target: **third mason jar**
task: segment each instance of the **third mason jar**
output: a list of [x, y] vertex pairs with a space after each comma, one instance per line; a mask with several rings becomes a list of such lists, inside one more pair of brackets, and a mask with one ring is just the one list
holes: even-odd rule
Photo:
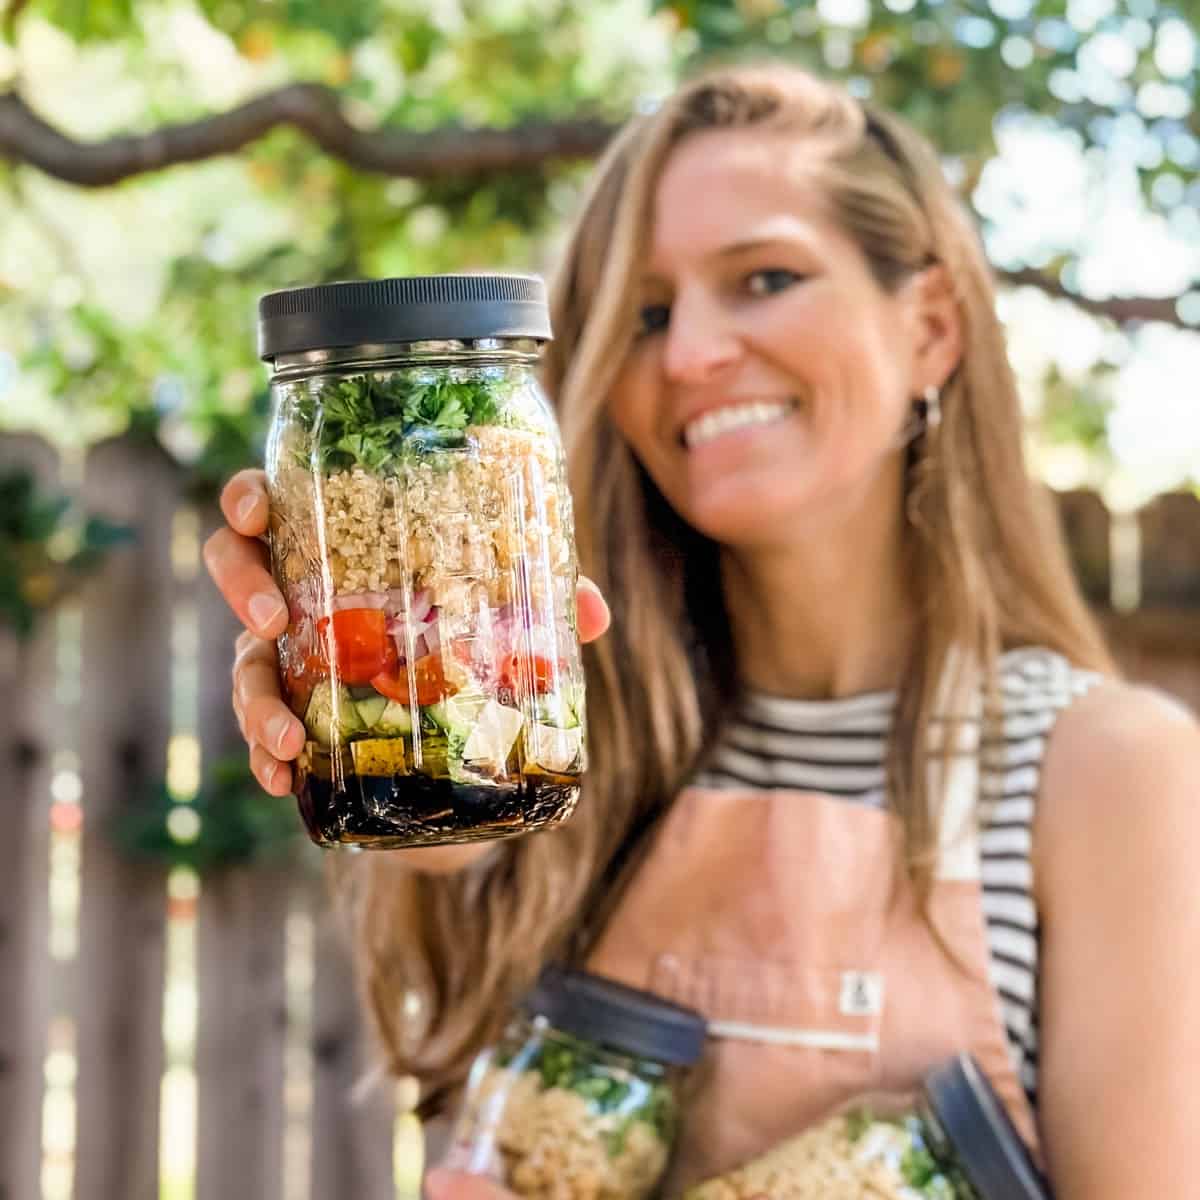
[[865, 1096], [847, 1103], [830, 1116], [733, 1171], [687, 1190], [682, 1200], [864, 1200], [868, 1196], [875, 1200], [1051, 1200], [1047, 1184], [995, 1091], [975, 1059], [964, 1052], [928, 1072], [916, 1094]]
[[381, 848], [477, 840], [520, 834], [565, 820], [576, 802], [585, 761], [583, 679], [576, 626], [576, 560], [563, 453], [555, 419], [536, 378], [538, 351], [550, 335], [544, 285], [528, 276], [455, 275], [333, 283], [270, 293], [259, 302], [259, 349], [270, 365], [274, 414], [267, 451], [272, 569], [289, 607], [289, 624], [278, 645], [284, 697], [308, 730], [297, 773], [300, 810], [313, 841]]

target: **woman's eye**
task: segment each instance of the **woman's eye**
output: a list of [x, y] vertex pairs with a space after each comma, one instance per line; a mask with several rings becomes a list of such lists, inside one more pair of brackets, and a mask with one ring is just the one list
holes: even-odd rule
[[640, 309], [639, 314], [638, 333], [643, 334], [655, 333], [666, 329], [669, 321], [670, 309], [665, 305], [660, 304], [646, 306]]
[[764, 269], [753, 273], [748, 276], [746, 283], [747, 289], [752, 295], [759, 296], [775, 294], [800, 281], [803, 277], [797, 273], [786, 269]]

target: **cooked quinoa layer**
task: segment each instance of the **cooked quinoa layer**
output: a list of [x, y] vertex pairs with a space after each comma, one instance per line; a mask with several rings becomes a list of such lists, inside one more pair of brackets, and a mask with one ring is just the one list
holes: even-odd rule
[[499, 1101], [504, 1107], [494, 1139], [504, 1165], [505, 1185], [521, 1196], [537, 1200], [640, 1200], [651, 1195], [667, 1166], [668, 1149], [650, 1125], [639, 1120], [628, 1121], [616, 1114], [598, 1115], [591, 1111], [586, 1099], [574, 1091], [557, 1087], [545, 1088], [537, 1071], [518, 1073], [498, 1067], [487, 1073], [472, 1101], [477, 1120]]
[[514, 600], [518, 565], [524, 559], [537, 565], [527, 578], [535, 598], [544, 599], [545, 575], [563, 574], [569, 567], [570, 510], [561, 458], [553, 438], [541, 433], [492, 425], [470, 427], [465, 449], [437, 450], [406, 463], [398, 476], [376, 476], [359, 467], [314, 479], [308, 468], [283, 466], [276, 481], [274, 542], [278, 568], [286, 583], [320, 575], [314, 555], [325, 551], [335, 594], [378, 592], [405, 585], [406, 575], [414, 589], [430, 588], [433, 604], [462, 605], [476, 587], [482, 587], [491, 606]]
[[[908, 1145], [908, 1136], [902, 1128], [889, 1122], [876, 1122], [853, 1138], [850, 1121], [842, 1115], [826, 1121], [785, 1142], [737, 1170], [687, 1190], [683, 1200], [750, 1200], [767, 1196], [770, 1200], [924, 1200], [926, 1194], [906, 1184], [898, 1166]], [[945, 1200], [954, 1200], [947, 1190]]]

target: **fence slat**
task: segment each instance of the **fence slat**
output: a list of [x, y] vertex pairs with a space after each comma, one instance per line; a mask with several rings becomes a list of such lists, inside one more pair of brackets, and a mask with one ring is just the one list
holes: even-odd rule
[[[278, 1200], [283, 1183], [284, 1061], [287, 1025], [285, 959], [285, 929], [289, 896], [288, 872], [254, 865], [216, 873], [203, 881], [198, 907], [197, 1164], [197, 1200], [226, 1200], [233, 1195]], [[203, 771], [227, 755], [246, 756], [230, 703], [230, 671], [238, 623], [206, 575], [197, 580], [196, 597], [199, 648], [199, 731]], [[212, 505], [201, 512], [200, 535], [203, 539], [222, 522], [218, 510]], [[288, 803], [262, 794], [263, 804]]]
[[312, 1199], [321, 1200], [327, 1197], [353, 1197], [357, 1200], [394, 1200], [392, 1157], [393, 1104], [390, 1089], [384, 1081], [370, 1091], [357, 1087], [373, 1066], [370, 1038], [354, 984], [353, 969], [343, 934], [324, 891], [315, 890], [313, 901], [315, 910], [315, 975], [313, 1009]]
[[[8, 698], [0, 728], [0, 759], [8, 785], [2, 809], [6, 816], [4, 837], [0, 841], [0, 1115], [0, 1200], [23, 1200], [40, 1195], [42, 1132], [42, 1097], [51, 969], [48, 947], [49, 788], [56, 719], [55, 698], [56, 643], [54, 615], [46, 615], [29, 640], [20, 643], [13, 634], [0, 630], [0, 694]], [[20, 465], [29, 469], [40, 487], [53, 488], [57, 479], [57, 456], [48, 444], [36, 437], [11, 435], [0, 438], [0, 471]]]
[[85, 819], [82, 851], [78, 975], [78, 1047], [76, 1200], [150, 1200], [158, 1194], [159, 1107], [163, 1064], [162, 1021], [164, 968], [165, 878], [161, 868], [128, 862], [112, 845], [108, 827], [113, 817], [163, 781], [171, 722], [172, 518], [176, 506], [177, 472], [165, 455], [124, 437], [95, 446], [88, 458], [83, 491], [89, 509], [138, 527], [138, 543], [115, 554], [86, 593], [82, 629], [82, 696], [80, 730]]
[[1098, 493], [1083, 491], [1057, 493], [1055, 500], [1077, 580], [1088, 602], [1099, 605], [1108, 605], [1111, 591], [1111, 571], [1110, 514]]
[[1157, 498], [1138, 514], [1141, 537], [1141, 602], [1144, 607], [1200, 605], [1200, 499], [1189, 493], [1168, 493]]
[[220, 1200], [237, 1195], [274, 1200], [281, 1196], [286, 1008], [283, 931], [288, 904], [288, 877], [283, 873], [252, 866], [230, 869], [204, 881], [198, 906], [197, 1175], [197, 1200]]

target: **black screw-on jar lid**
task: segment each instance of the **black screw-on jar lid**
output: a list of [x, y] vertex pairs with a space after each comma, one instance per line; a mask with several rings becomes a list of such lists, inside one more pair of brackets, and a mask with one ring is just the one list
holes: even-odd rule
[[549, 966], [521, 1005], [528, 1014], [544, 1017], [556, 1029], [587, 1041], [602, 1044], [617, 1051], [666, 1064], [690, 1066], [702, 1056], [707, 1023], [699, 1013], [656, 996], [586, 972]]
[[923, 1088], [926, 1101], [949, 1141], [958, 1164], [983, 1200], [1050, 1200], [1050, 1192], [1002, 1103], [976, 1062], [969, 1054], [964, 1053], [929, 1073], [924, 1080]]
[[269, 361], [282, 354], [364, 345], [439, 340], [510, 338], [549, 340], [551, 336], [545, 286], [540, 277], [520, 275], [450, 274], [340, 282], [292, 288], [265, 294], [259, 301], [258, 343], [260, 357]]

